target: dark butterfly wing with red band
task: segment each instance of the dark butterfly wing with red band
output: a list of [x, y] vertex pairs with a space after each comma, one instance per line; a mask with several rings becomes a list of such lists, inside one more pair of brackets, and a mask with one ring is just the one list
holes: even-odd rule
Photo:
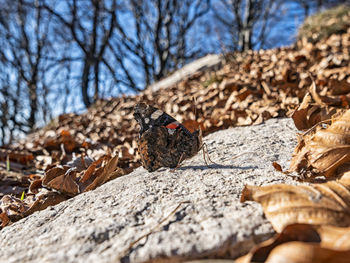
[[199, 130], [192, 133], [188, 130], [174, 118], [159, 109], [143, 103], [138, 103], [134, 109], [134, 116], [140, 127], [140, 132], [139, 136], [138, 147], [141, 157], [142, 164], [144, 168], [151, 172], [155, 171], [161, 167], [166, 167], [175, 168], [184, 160], [191, 157], [197, 153], [201, 146], [201, 135]]

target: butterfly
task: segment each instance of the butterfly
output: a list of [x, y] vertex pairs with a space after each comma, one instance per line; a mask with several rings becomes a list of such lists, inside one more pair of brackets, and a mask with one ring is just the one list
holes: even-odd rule
[[142, 166], [150, 172], [152, 172], [162, 167], [177, 168], [182, 161], [195, 155], [202, 148], [202, 135], [200, 129], [195, 131], [192, 133], [174, 118], [161, 110], [145, 103], [138, 103], [134, 108], [134, 117], [140, 126], [138, 144], [138, 148], [141, 158]]

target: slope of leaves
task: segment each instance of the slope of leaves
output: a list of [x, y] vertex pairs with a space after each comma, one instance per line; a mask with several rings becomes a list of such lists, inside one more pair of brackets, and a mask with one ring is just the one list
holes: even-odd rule
[[27, 193], [23, 193], [21, 199], [9, 194], [3, 195], [0, 201], [0, 212], [1, 228], [12, 222], [29, 215], [36, 211], [42, 210], [49, 206], [54, 205], [66, 200], [71, 197], [83, 192], [91, 190], [108, 181], [125, 174], [124, 170], [117, 167], [118, 161], [117, 155], [113, 157], [105, 155], [95, 161], [86, 157], [79, 157], [70, 162], [65, 165], [54, 165], [48, 166], [43, 177], [39, 175], [36, 176], [32, 175]]
[[[348, 34], [340, 35], [334, 35], [328, 39], [316, 44], [312, 44], [302, 40], [293, 47], [268, 50], [253, 51], [242, 53], [227, 54], [226, 61], [219, 70], [212, 72], [199, 72], [174, 86], [156, 91], [147, 90], [136, 96], [128, 96], [99, 101], [84, 114], [80, 115], [69, 114], [61, 115], [49, 126], [29, 136], [18, 144], [10, 146], [11, 148], [21, 150], [25, 149], [37, 156], [41, 155], [60, 154], [63, 143], [66, 154], [79, 153], [85, 148], [88, 154], [98, 155], [96, 148], [102, 152], [106, 152], [118, 149], [120, 153], [119, 163], [125, 168], [138, 166], [133, 162], [138, 160], [136, 141], [138, 129], [132, 115], [133, 107], [137, 101], [143, 101], [160, 108], [173, 116], [181, 122], [195, 119], [192, 100], [194, 96], [197, 102], [195, 106], [199, 122], [205, 135], [211, 132], [233, 126], [257, 124], [272, 117], [288, 116], [298, 107], [312, 82], [311, 74], [315, 80], [318, 88], [322, 91], [334, 92], [335, 87], [343, 87], [350, 76], [349, 65], [350, 29]], [[347, 94], [349, 89], [342, 93]]]

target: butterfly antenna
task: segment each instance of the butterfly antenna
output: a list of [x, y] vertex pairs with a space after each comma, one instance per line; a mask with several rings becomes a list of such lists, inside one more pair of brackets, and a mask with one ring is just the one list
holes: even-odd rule
[[201, 147], [203, 152], [203, 158], [207, 166], [209, 166], [209, 161], [212, 164], [219, 165], [219, 164], [213, 161], [212, 160], [210, 157], [208, 150], [208, 147], [206, 143], [203, 143]]
[[204, 143], [202, 146], [203, 158], [207, 166], [209, 166], [209, 163], [207, 161], [205, 151], [203, 145], [204, 147]]
[[[211, 160], [211, 159], [208, 152], [208, 148], [206, 143], [202, 143], [201, 147], [203, 152], [203, 158], [207, 166], [209, 166], [209, 161], [212, 165], [213, 164], [219, 165], [218, 164]], [[193, 95], [192, 100], [193, 111], [195, 118], [196, 122], [199, 123], [197, 122], [198, 118], [198, 114], [196, 105], [197, 105], [196, 99]], [[199, 136], [201, 139], [202, 141], [202, 130], [200, 125], [198, 125], [199, 132]]]

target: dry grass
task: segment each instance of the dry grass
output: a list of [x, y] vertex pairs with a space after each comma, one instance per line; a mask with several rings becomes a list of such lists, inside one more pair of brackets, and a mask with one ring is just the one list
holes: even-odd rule
[[340, 5], [340, 6], [321, 12], [307, 18], [304, 23], [300, 28], [298, 34], [298, 39], [306, 38], [310, 42], [314, 43], [320, 40], [328, 37], [333, 34], [340, 34], [345, 33], [350, 26], [350, 6]]

